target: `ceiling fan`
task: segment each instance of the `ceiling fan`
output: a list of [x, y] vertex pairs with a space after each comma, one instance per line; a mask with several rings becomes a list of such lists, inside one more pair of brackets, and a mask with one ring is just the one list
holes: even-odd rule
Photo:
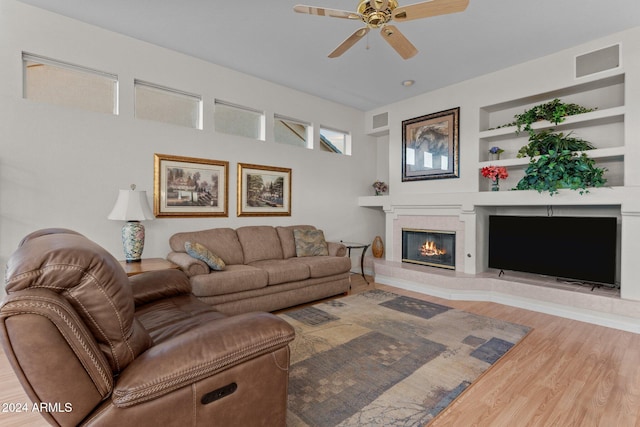
[[382, 36], [397, 52], [403, 59], [408, 59], [416, 55], [418, 50], [398, 29], [395, 25], [388, 25], [392, 21], [400, 22], [453, 13], [464, 11], [468, 7], [469, 0], [433, 0], [402, 7], [398, 5], [397, 0], [360, 0], [356, 12], [347, 11], [302, 5], [297, 5], [293, 8], [295, 12], [328, 17], [363, 21], [365, 26], [357, 30], [328, 55], [330, 59], [339, 57], [367, 34], [371, 29], [380, 28]]

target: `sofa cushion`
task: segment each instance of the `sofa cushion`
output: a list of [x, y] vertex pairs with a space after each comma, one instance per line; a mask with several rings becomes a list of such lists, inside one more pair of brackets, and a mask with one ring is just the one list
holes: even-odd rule
[[328, 247], [322, 230], [310, 230], [294, 229], [293, 231], [296, 247], [296, 254], [298, 257], [317, 256], [324, 256], [328, 255]]
[[182, 232], [172, 235], [169, 242], [172, 250], [176, 252], [186, 252], [184, 246], [187, 241], [197, 242], [203, 245], [222, 259], [226, 265], [233, 264], [244, 264], [244, 259], [242, 247], [234, 230], [230, 228], [218, 228], [191, 232]]
[[213, 270], [219, 271], [225, 269], [225, 264], [223, 260], [219, 257], [213, 253], [205, 246], [199, 243], [187, 241], [185, 244], [185, 249], [188, 254], [193, 257], [204, 262]]
[[200, 275], [191, 277], [192, 293], [198, 297], [220, 295], [262, 288], [268, 286], [268, 271], [247, 265], [227, 265], [224, 271], [213, 271], [208, 274]]
[[309, 230], [315, 230], [316, 228], [311, 225], [296, 225], [292, 226], [281, 226], [275, 227], [282, 246], [284, 260], [285, 259], [296, 257], [296, 247], [295, 240], [293, 232], [294, 229]]
[[280, 240], [274, 227], [268, 226], [248, 226], [235, 229], [243, 251], [245, 264], [250, 264], [256, 261], [275, 259], [283, 259], [283, 254]]
[[346, 257], [322, 256], [317, 256], [313, 257], [301, 257], [293, 258], [291, 262], [301, 263], [309, 267], [311, 278], [317, 278], [335, 275], [337, 274], [349, 272], [351, 269], [351, 262], [350, 258]]
[[298, 263], [291, 262], [290, 260], [262, 260], [249, 264], [252, 266], [265, 270], [268, 274], [269, 279], [267, 284], [274, 285], [308, 279], [310, 276], [310, 270], [307, 265]]

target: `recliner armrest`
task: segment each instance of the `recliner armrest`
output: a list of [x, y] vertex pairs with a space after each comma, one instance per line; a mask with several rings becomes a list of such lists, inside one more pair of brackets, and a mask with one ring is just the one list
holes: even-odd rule
[[285, 321], [270, 313], [253, 312], [230, 317], [203, 324], [187, 332], [152, 347], [135, 359], [121, 374], [112, 395], [113, 403], [119, 407], [127, 407], [154, 399], [213, 375], [257, 356], [271, 352], [287, 345], [295, 336], [294, 329]]
[[191, 285], [189, 279], [182, 271], [175, 269], [168, 269], [166, 270], [152, 271], [131, 276], [129, 279], [132, 289], [135, 305], [138, 306], [160, 299], [191, 293]]

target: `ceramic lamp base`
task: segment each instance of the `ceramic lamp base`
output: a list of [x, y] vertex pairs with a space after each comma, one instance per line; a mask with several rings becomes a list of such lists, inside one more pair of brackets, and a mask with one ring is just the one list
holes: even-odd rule
[[140, 262], [143, 250], [145, 237], [145, 230], [143, 225], [137, 221], [129, 221], [122, 227], [122, 240], [126, 263], [136, 262]]

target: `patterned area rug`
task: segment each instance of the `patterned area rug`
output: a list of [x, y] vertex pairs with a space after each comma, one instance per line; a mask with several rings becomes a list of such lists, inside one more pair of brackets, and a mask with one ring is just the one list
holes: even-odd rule
[[295, 327], [297, 335], [292, 344], [289, 392], [289, 409], [287, 423], [288, 427], [317, 426], [423, 426], [457, 397], [475, 380], [527, 334], [530, 328], [379, 290], [375, 290], [279, 314]]

